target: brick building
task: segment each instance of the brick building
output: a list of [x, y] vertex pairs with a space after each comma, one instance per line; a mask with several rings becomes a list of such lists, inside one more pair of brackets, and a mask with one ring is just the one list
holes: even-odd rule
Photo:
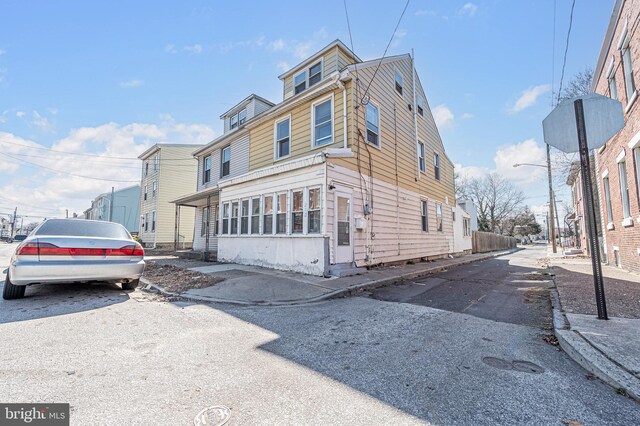
[[616, 0], [609, 25], [595, 70], [592, 91], [619, 100], [623, 107], [625, 124], [623, 129], [596, 152], [596, 166], [601, 208], [602, 225], [604, 232], [604, 248], [608, 263], [630, 271], [640, 272], [640, 185], [638, 169], [640, 165], [640, 109], [638, 99], [638, 87], [640, 87], [640, 33], [638, 29], [640, 14], [640, 2], [628, 0]]
[[[588, 239], [588, 227], [586, 221], [586, 212], [583, 194], [583, 184], [580, 162], [575, 162], [571, 165], [569, 174], [566, 182], [571, 188], [571, 196], [573, 213], [565, 217], [564, 221], [566, 225], [570, 225], [573, 235], [572, 242], [575, 247], [581, 249], [585, 254], [590, 255]], [[596, 219], [597, 223], [596, 225], [599, 238], [599, 245], [602, 259], [605, 259], [603, 248], [602, 220], [600, 212], [600, 204], [597, 196], [595, 197]], [[598, 194], [598, 189], [596, 185], [598, 179], [595, 169], [595, 160], [593, 154], [590, 157], [592, 190], [594, 194]]]

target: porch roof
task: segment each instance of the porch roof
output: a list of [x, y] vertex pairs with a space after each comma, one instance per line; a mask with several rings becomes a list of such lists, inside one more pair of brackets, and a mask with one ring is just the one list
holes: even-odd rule
[[210, 197], [217, 197], [219, 193], [219, 189], [217, 186], [211, 188], [186, 195], [172, 201], [170, 202], [179, 206], [202, 207], [207, 205], [207, 199]]

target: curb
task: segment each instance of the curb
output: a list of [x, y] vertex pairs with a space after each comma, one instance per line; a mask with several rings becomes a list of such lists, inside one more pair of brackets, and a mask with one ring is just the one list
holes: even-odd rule
[[554, 287], [550, 290], [553, 313], [553, 321], [554, 333], [563, 351], [582, 367], [616, 390], [623, 389], [628, 397], [640, 402], [640, 380], [595, 347], [577, 331], [571, 330], [569, 321], [563, 313], [558, 292], [555, 286], [555, 275], [553, 275]]
[[435, 266], [430, 268], [412, 272], [388, 278], [384, 278], [364, 283], [353, 285], [349, 287], [332, 291], [319, 296], [311, 298], [277, 302], [252, 302], [230, 299], [225, 299], [171, 292], [166, 290], [160, 286], [142, 277], [141, 282], [145, 284], [143, 291], [160, 293], [165, 295], [194, 301], [218, 303], [247, 306], [290, 306], [299, 305], [323, 301], [334, 298], [349, 296], [361, 291], [369, 290], [405, 281], [414, 279], [452, 268], [488, 259], [510, 254], [522, 250], [519, 248], [504, 251], [488, 253], [484, 256], [465, 260], [454, 264]]

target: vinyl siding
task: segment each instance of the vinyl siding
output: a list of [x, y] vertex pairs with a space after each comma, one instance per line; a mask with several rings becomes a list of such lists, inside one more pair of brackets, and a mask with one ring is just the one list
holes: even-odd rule
[[[230, 174], [224, 178], [229, 179], [248, 172], [249, 170], [249, 154], [250, 136], [248, 132], [240, 131], [238, 138], [233, 140], [229, 143], [221, 144], [208, 153], [198, 156], [197, 161], [197, 192], [217, 185], [220, 180], [220, 157], [222, 148], [231, 145], [230, 170]], [[211, 154], [211, 180], [207, 184], [203, 184], [203, 172], [204, 158]]]
[[[353, 62], [349, 55], [337, 46], [327, 52], [322, 56], [323, 64], [322, 78], [323, 80], [327, 78], [333, 73], [341, 70], [348, 64]], [[284, 100], [294, 95], [294, 76], [304, 70], [308, 70], [309, 67], [317, 63], [317, 60], [311, 62], [300, 68], [284, 79], [283, 84], [283, 94]]]
[[[206, 248], [206, 235], [202, 235], [201, 231], [204, 208], [197, 208], [195, 211], [195, 221], [196, 225], [195, 229], [193, 245], [193, 249], [197, 251], [204, 251]], [[217, 237], [215, 234], [215, 226], [218, 212], [215, 207], [217, 202], [215, 204], [212, 199], [211, 208], [209, 232], [209, 252], [217, 252], [218, 242]]]
[[[310, 101], [300, 105], [273, 118], [250, 130], [251, 134], [250, 161], [249, 160], [250, 171], [271, 165], [282, 160], [274, 161], [274, 123], [291, 114], [290, 156], [286, 160], [296, 159], [330, 147], [342, 147], [344, 142], [343, 119], [343, 98], [342, 91], [337, 89], [329, 93], [320, 96]], [[315, 149], [311, 148], [312, 105], [322, 99], [329, 98], [333, 95], [333, 143]], [[348, 93], [347, 99], [351, 98]]]

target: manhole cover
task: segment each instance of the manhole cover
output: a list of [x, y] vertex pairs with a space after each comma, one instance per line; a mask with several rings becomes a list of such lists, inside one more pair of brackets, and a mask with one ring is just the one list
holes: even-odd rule
[[482, 360], [484, 363], [492, 367], [505, 370], [511, 370], [513, 367], [512, 363], [506, 360], [498, 358], [492, 357], [483, 357]]
[[531, 362], [519, 360], [514, 360], [512, 363], [513, 369], [519, 371], [528, 373], [539, 374], [544, 373], [544, 368], [538, 365]]
[[212, 406], [202, 410], [195, 416], [194, 421], [194, 426], [221, 426], [225, 424], [229, 419], [231, 415], [230, 409], [225, 406]]

